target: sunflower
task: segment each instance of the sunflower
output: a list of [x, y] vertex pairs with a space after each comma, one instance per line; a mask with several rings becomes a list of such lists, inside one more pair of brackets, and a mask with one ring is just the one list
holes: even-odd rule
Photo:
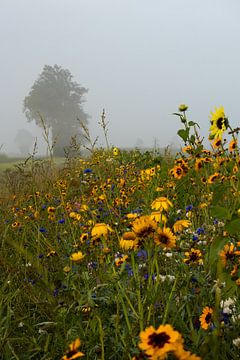
[[182, 152], [187, 153], [192, 153], [193, 151], [193, 150], [192, 146], [188, 146], [190, 145], [186, 146], [183, 148], [182, 147]]
[[204, 330], [207, 330], [212, 323], [213, 321], [213, 309], [207, 306], [207, 307], [204, 308], [202, 314], [199, 318], [201, 326]]
[[214, 183], [215, 180], [219, 178], [220, 174], [217, 172], [209, 176], [209, 179], [208, 177], [207, 183], [210, 184]]
[[79, 338], [76, 339], [76, 340], [72, 342], [69, 346], [69, 348], [66, 352], [66, 353], [62, 358], [61, 360], [72, 360], [77, 359], [85, 355], [82, 352], [78, 351], [79, 346], [80, 348], [81, 342]]
[[180, 166], [173, 166], [175, 167], [170, 170], [170, 174], [174, 176], [174, 178], [179, 179], [183, 178], [181, 177], [184, 176], [184, 171], [182, 167]]
[[158, 228], [154, 236], [154, 240], [156, 244], [164, 248], [171, 248], [175, 247], [176, 243], [176, 237], [172, 232], [170, 228], [164, 228], [166, 227], [162, 228], [164, 229]]
[[47, 209], [47, 211], [50, 215], [50, 213], [54, 213], [56, 210], [56, 208], [52, 206], [49, 206]]
[[92, 240], [94, 241], [98, 239], [102, 236], [106, 238], [110, 232], [113, 232], [112, 228], [108, 225], [104, 223], [98, 223], [96, 224], [95, 224], [91, 232]]
[[160, 197], [158, 198], [157, 198], [152, 202], [151, 207], [152, 209], [161, 211], [163, 210], [168, 211], [170, 207], [174, 206], [173, 205], [169, 199], [165, 197]]
[[188, 220], [184, 220], [184, 219], [182, 220], [178, 220], [174, 223], [173, 228], [173, 230], [176, 234], [176, 232], [180, 232], [185, 228], [189, 228], [187, 227], [191, 226], [191, 222]]
[[122, 236], [122, 237], [119, 242], [120, 247], [125, 250], [133, 249], [133, 248], [137, 247], [138, 243], [137, 237], [135, 233], [132, 231], [128, 231], [130, 232], [125, 232]]
[[217, 149], [222, 145], [222, 141], [221, 138], [217, 137], [216, 137], [212, 143], [212, 145], [213, 149]]
[[144, 238], [153, 235], [157, 228], [157, 224], [156, 221], [152, 220], [150, 216], [144, 215], [134, 220], [132, 224], [132, 230], [134, 231], [138, 238]]
[[211, 138], [219, 138], [221, 139], [224, 132], [227, 130], [228, 126], [228, 119], [226, 118], [225, 113], [223, 106], [220, 106], [220, 108], [215, 108], [215, 112], [211, 112], [211, 124], [210, 129], [211, 135], [210, 133]]
[[19, 228], [21, 226], [20, 222], [16, 221], [15, 222], [11, 224], [12, 228]]
[[233, 139], [229, 144], [229, 151], [232, 152], [237, 148], [237, 139]]
[[220, 257], [223, 264], [224, 265], [226, 266], [228, 261], [232, 262], [235, 258], [235, 247], [233, 243], [229, 243], [231, 244], [226, 244], [223, 249], [219, 254]]
[[122, 255], [120, 254], [119, 256], [115, 258], [115, 264], [118, 268], [119, 267], [128, 259], [128, 255]]
[[202, 168], [204, 160], [203, 162], [203, 158], [198, 158], [197, 160], [196, 158], [195, 165], [195, 170], [198, 171]]
[[157, 330], [152, 326], [151, 326], [140, 332], [140, 339], [142, 341], [138, 344], [139, 348], [145, 352], [145, 354], [153, 360], [161, 359], [165, 358], [168, 353], [174, 351], [183, 341], [181, 334], [173, 329], [172, 326], [167, 324], [168, 325], [160, 325]]
[[201, 251], [197, 249], [191, 248], [192, 249], [188, 252], [185, 252], [186, 259], [185, 257], [182, 261], [189, 265], [194, 264], [203, 264], [202, 255]]

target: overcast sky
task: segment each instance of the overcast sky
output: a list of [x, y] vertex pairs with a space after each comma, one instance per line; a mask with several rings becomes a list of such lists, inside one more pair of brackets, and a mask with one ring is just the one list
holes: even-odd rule
[[0, 0], [0, 103], [0, 144], [7, 153], [17, 151], [14, 139], [19, 129], [28, 129], [38, 140], [41, 152], [41, 131], [34, 123], [28, 124], [22, 112], [23, 100], [45, 65], [59, 65], [70, 70], [76, 81], [89, 90], [86, 96], [85, 110], [90, 116], [90, 129], [94, 136], [102, 133], [97, 124], [104, 107], [109, 123], [109, 141], [115, 146], [134, 146], [141, 140], [145, 146], [152, 146], [156, 138], [159, 146], [164, 146], [176, 142], [176, 132], [179, 127], [178, 119], [171, 114], [176, 111], [180, 103], [188, 103], [190, 119], [200, 122], [203, 136], [208, 136], [210, 110], [223, 104], [232, 126], [239, 126], [240, 110], [240, 0], [65, 0]]

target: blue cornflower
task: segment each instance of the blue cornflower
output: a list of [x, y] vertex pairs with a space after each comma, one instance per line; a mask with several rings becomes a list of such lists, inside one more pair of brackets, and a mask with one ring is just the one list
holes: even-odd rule
[[199, 229], [198, 227], [196, 231], [198, 235], [205, 234], [205, 231], [203, 227], [199, 227]]
[[138, 250], [137, 256], [140, 258], [147, 258], [147, 256], [148, 256], [146, 251], [144, 250], [140, 250], [139, 252]]
[[58, 223], [58, 224], [62, 224], [65, 223], [65, 218], [64, 220], [63, 218], [59, 220]]
[[84, 174], [91, 173], [92, 173], [92, 169], [91, 168], [87, 168], [84, 170]]
[[192, 210], [193, 209], [193, 205], [188, 205], [186, 208], [186, 212], [188, 212]]

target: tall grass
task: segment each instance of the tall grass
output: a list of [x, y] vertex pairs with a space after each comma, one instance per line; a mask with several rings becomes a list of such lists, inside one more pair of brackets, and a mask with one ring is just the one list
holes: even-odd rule
[[[33, 158], [5, 174], [1, 181], [5, 196], [1, 198], [0, 317], [0, 351], [2, 359], [73, 359], [82, 357], [88, 359], [155, 359], [159, 358], [196, 359], [239, 359], [239, 343], [240, 307], [239, 303], [240, 267], [240, 226], [239, 151], [237, 146], [229, 150], [229, 143], [222, 141], [209, 150], [203, 146], [196, 124], [187, 120], [186, 109], [177, 113], [184, 127], [179, 133], [185, 144], [175, 158], [168, 154], [161, 155], [155, 150], [142, 153], [138, 150], [126, 151], [108, 149], [97, 149], [93, 140], [89, 157], [69, 159], [60, 167], [54, 164], [54, 159], [41, 161]], [[170, 343], [171, 337], [179, 333], [177, 341]]]

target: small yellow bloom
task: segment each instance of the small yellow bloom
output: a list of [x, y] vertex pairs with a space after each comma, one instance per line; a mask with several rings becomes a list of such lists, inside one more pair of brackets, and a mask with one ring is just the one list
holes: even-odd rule
[[80, 357], [84, 356], [84, 353], [81, 352], [77, 349], [80, 347], [81, 343], [80, 339], [78, 337], [76, 340], [72, 342], [69, 346], [69, 348], [66, 352], [66, 356], [65, 354], [61, 359], [62, 360], [71, 360], [78, 359]]
[[191, 222], [188, 220], [186, 220], [182, 219], [184, 220], [179, 220], [174, 223], [173, 228], [173, 229], [175, 233], [177, 232], [181, 232], [185, 229], [183, 228], [189, 228], [187, 227], [191, 226]]
[[135, 233], [131, 231], [127, 232], [125, 232], [119, 242], [120, 247], [125, 250], [133, 249], [133, 248], [137, 247], [138, 242], [137, 237]]
[[65, 266], [63, 269], [63, 270], [65, 273], [69, 273], [71, 270], [72, 269], [68, 266]]
[[181, 112], [183, 112], [187, 110], [188, 108], [189, 107], [185, 104], [181, 104], [181, 106], [180, 104], [178, 110]]
[[119, 149], [116, 147], [114, 147], [113, 150], [113, 154], [114, 156], [118, 156], [119, 154]]
[[165, 197], [160, 197], [158, 198], [157, 198], [152, 202], [151, 207], [152, 209], [161, 211], [163, 210], [168, 211], [170, 207], [174, 206], [173, 205], [171, 201]]
[[105, 239], [107, 237], [109, 233], [113, 232], [112, 228], [108, 225], [104, 223], [96, 223], [91, 232], [92, 239], [95, 240], [101, 237], [102, 235]]
[[74, 262], [80, 262], [85, 256], [85, 254], [84, 256], [80, 250], [79, 252], [73, 253], [70, 257], [70, 259]]
[[167, 218], [165, 214], [164, 214], [160, 211], [155, 211], [151, 213], [150, 216], [151, 219], [156, 221], [157, 223], [161, 223], [165, 225], [167, 222]]

